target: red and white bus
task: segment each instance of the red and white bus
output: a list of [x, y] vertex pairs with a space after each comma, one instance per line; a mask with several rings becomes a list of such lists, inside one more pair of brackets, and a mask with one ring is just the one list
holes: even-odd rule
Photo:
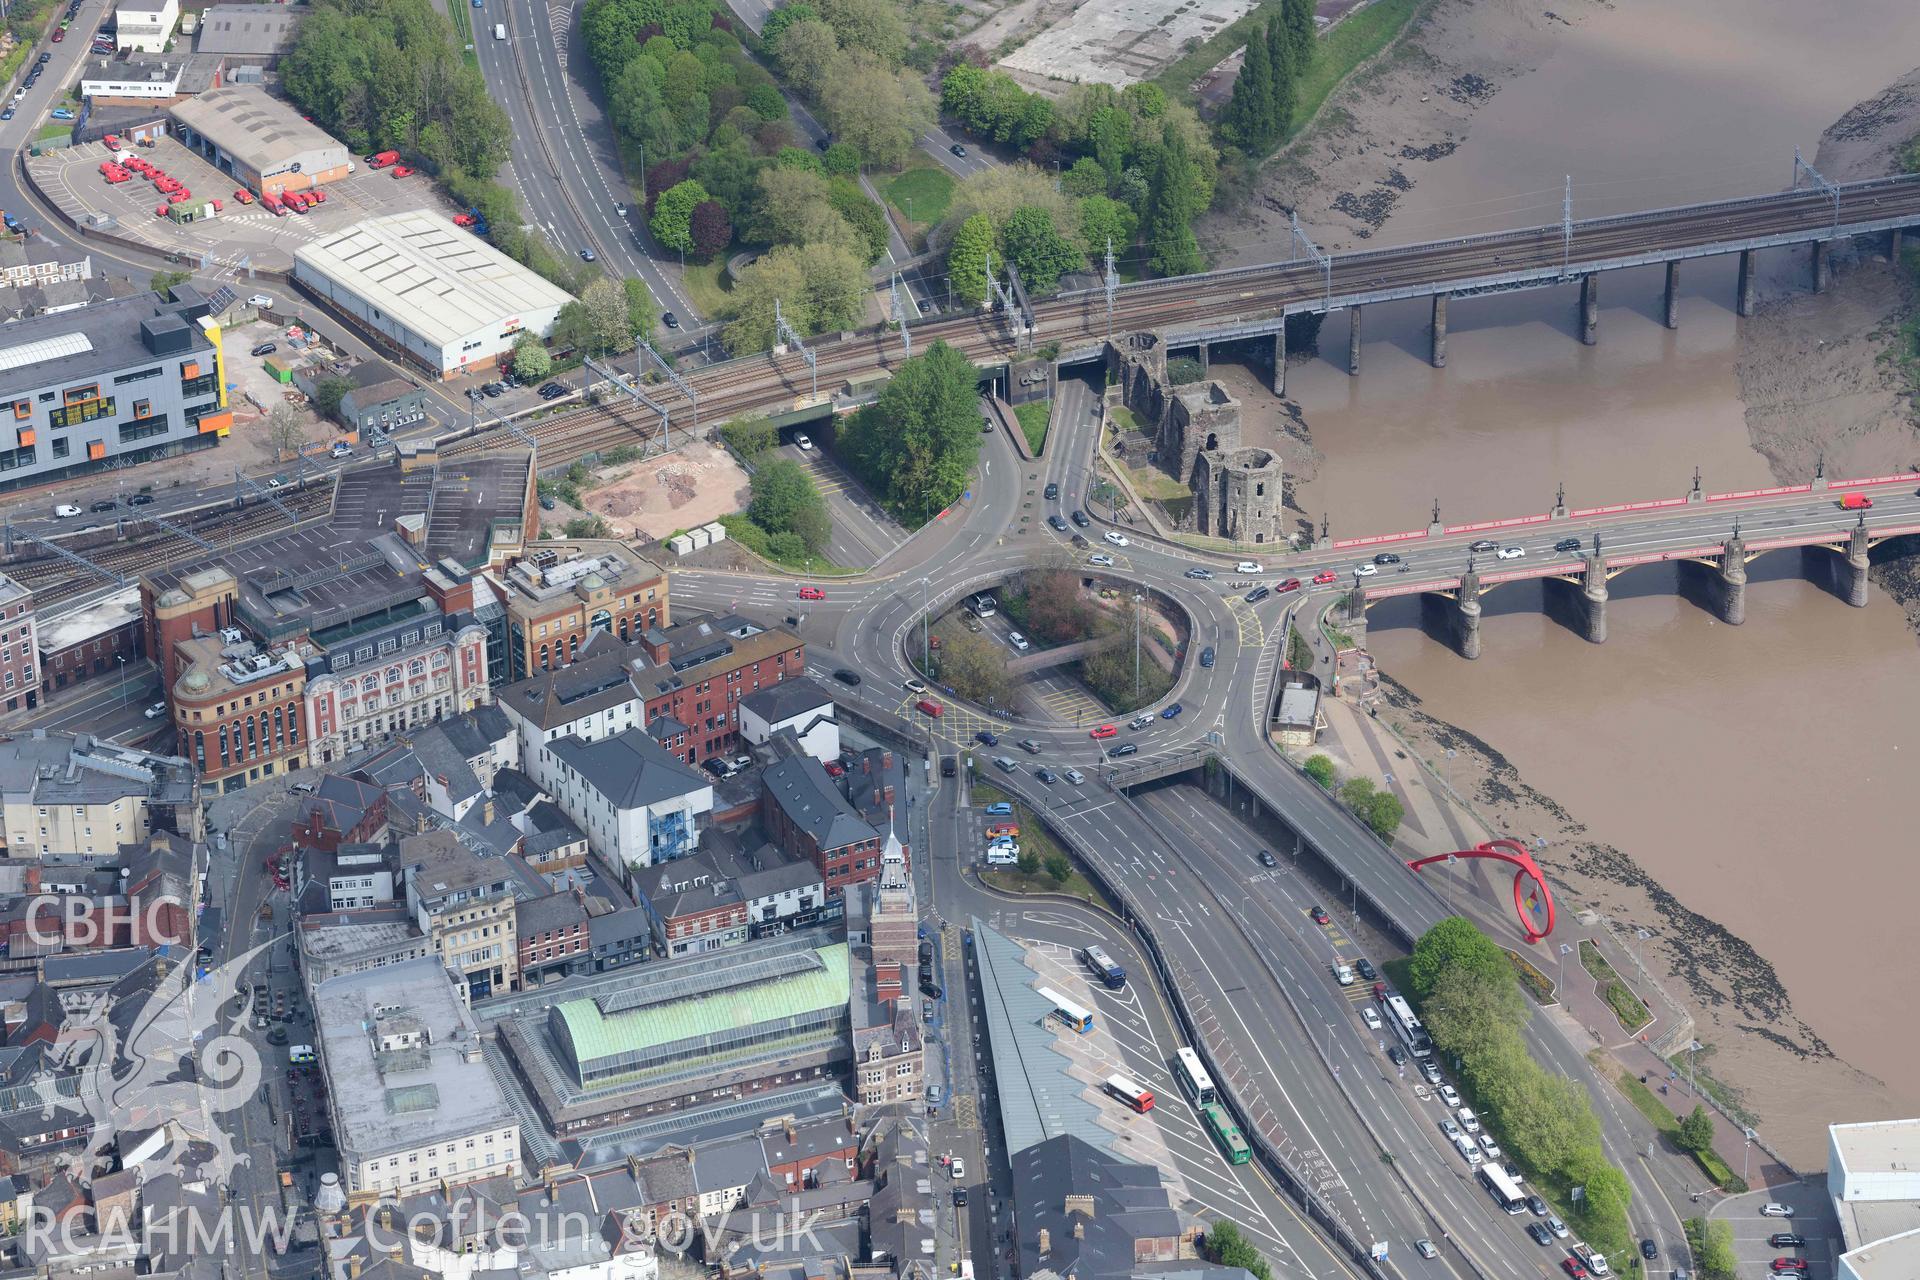
[[1121, 1075], [1112, 1075], [1105, 1080], [1103, 1086], [1106, 1092], [1130, 1106], [1135, 1112], [1143, 1114], [1151, 1110], [1154, 1105], [1154, 1094]]

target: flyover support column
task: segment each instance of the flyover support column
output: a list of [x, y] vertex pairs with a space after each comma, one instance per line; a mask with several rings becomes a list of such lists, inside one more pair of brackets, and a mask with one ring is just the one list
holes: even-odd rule
[[1754, 312], [1755, 300], [1755, 250], [1748, 249], [1740, 251], [1736, 303], [1736, 315], [1749, 318]]
[[1852, 607], [1862, 608], [1867, 605], [1869, 593], [1869, 543], [1865, 527], [1857, 526], [1851, 532], [1845, 552], [1840, 584], [1843, 596]]
[[1582, 278], [1580, 308], [1580, 339], [1584, 345], [1597, 345], [1598, 300], [1597, 295], [1597, 273], [1589, 273]]
[[1604, 643], [1607, 638], [1607, 617], [1608, 583], [1605, 560], [1597, 555], [1588, 555], [1585, 561], [1586, 565], [1582, 587], [1582, 598], [1585, 608], [1585, 639], [1596, 644]]
[[1815, 241], [1812, 248], [1812, 291], [1817, 294], [1825, 291], [1830, 277], [1830, 241]]
[[1903, 229], [1895, 227], [1890, 231], [1889, 246], [1889, 260], [1897, 265], [1900, 261], [1903, 244]]
[[1677, 309], [1679, 281], [1679, 264], [1677, 260], [1666, 263], [1666, 272], [1664, 302], [1664, 319], [1665, 327], [1677, 330], [1678, 320]]
[[1284, 396], [1286, 389], [1286, 337], [1283, 319], [1281, 330], [1273, 336], [1273, 362], [1272, 393], [1277, 396]]
[[1210, 363], [1210, 343], [1203, 341], [1198, 344], [1198, 356], [1203, 374], [1208, 370]]
[[1735, 538], [1723, 543], [1718, 592], [1721, 620], [1730, 625], [1742, 625], [1745, 619], [1745, 591], [1747, 580], [1744, 540]]
[[1447, 360], [1447, 314], [1448, 294], [1435, 294], [1432, 300], [1432, 342], [1430, 362], [1433, 368], [1445, 368]]
[[1350, 325], [1348, 359], [1348, 369], [1350, 376], [1357, 376], [1360, 371], [1360, 359], [1362, 336], [1362, 320], [1363, 308], [1357, 305], [1349, 308]]
[[1479, 600], [1480, 584], [1477, 572], [1469, 571], [1462, 575], [1460, 583], [1455, 627], [1456, 641], [1459, 653], [1464, 659], [1477, 660], [1481, 655], [1480, 625], [1482, 608]]

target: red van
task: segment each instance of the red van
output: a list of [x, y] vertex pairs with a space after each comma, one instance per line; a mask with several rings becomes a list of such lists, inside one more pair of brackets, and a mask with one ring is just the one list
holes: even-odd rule
[[938, 719], [944, 714], [944, 705], [930, 699], [923, 698], [916, 703], [916, 709], [929, 717]]
[[1857, 492], [1847, 494], [1841, 499], [1839, 505], [1841, 509], [1850, 511], [1872, 509], [1873, 501], [1865, 495]]

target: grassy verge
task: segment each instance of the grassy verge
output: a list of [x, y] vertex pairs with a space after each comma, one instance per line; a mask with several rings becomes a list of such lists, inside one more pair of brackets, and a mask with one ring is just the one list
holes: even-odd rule
[[[1616, 1078], [1617, 1085], [1639, 1112], [1665, 1137], [1679, 1147], [1680, 1122], [1667, 1105], [1631, 1072], [1621, 1071]], [[1705, 1175], [1722, 1189], [1736, 1194], [1747, 1189], [1746, 1183], [1712, 1149], [1689, 1153]]]
[[724, 282], [725, 260], [718, 258], [708, 263], [688, 263], [682, 273], [682, 284], [688, 296], [698, 310], [709, 319], [721, 318], [730, 308], [730, 290]]
[[1032, 452], [1036, 455], [1042, 454], [1050, 423], [1051, 400], [1037, 400], [1015, 407], [1015, 414]]
[[1318, 53], [1306, 74], [1297, 80], [1294, 118], [1287, 135], [1290, 139], [1319, 109], [1329, 95], [1358, 66], [1387, 46], [1404, 28], [1424, 0], [1377, 0], [1335, 25], [1319, 43]]
[[922, 153], [916, 152], [914, 161], [900, 174], [877, 184], [887, 202], [898, 210], [907, 228], [905, 237], [915, 251], [923, 250], [927, 232], [945, 218], [956, 183], [948, 172]]
[[748, 550], [773, 564], [816, 576], [844, 576], [864, 572], [861, 568], [842, 566], [820, 555], [791, 557], [782, 557], [773, 551], [769, 535], [745, 515], [738, 513], [719, 517], [731, 537]]
[[458, 0], [449, 0], [447, 11], [457, 39], [461, 46], [463, 59], [470, 65], [477, 68], [479, 64], [475, 44], [475, 38], [469, 15], [469, 6]]
[[1583, 939], [1579, 945], [1581, 964], [1601, 986], [1602, 996], [1614, 1013], [1623, 1030], [1635, 1033], [1651, 1020], [1650, 1010], [1621, 978], [1591, 942]]
[[1056, 854], [1065, 856], [1075, 864], [1065, 882], [1058, 882], [1043, 871], [1030, 876], [1010, 867], [982, 868], [981, 879], [990, 886], [1008, 893], [1060, 893], [1073, 896], [1110, 911], [1111, 904], [1079, 867], [1069, 851], [1063, 847], [1027, 805], [986, 781], [975, 780], [970, 787], [972, 801], [977, 807], [1003, 801], [1013, 806], [1013, 820], [1020, 828], [1018, 842], [1024, 852], [1031, 851], [1039, 857], [1043, 866], [1048, 858]]
[[41, 126], [36, 133], [35, 138], [38, 143], [56, 139], [64, 140], [70, 138], [72, 130], [72, 122], [52, 121]]
[[1133, 465], [1131, 455], [1124, 457], [1116, 456], [1109, 450], [1106, 455], [1109, 463], [1124, 472], [1128, 482], [1139, 497], [1146, 500], [1166, 502], [1192, 498], [1191, 490], [1177, 479], [1151, 464]]

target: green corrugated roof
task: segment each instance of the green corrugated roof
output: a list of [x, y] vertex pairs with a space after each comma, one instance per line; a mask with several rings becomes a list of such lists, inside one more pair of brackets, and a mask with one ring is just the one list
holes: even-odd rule
[[777, 980], [606, 1016], [592, 999], [570, 1001], [558, 1006], [580, 1063], [694, 1039], [732, 1028], [743, 1027], [848, 1004], [850, 987], [847, 946], [841, 942], [814, 949], [823, 967]]

